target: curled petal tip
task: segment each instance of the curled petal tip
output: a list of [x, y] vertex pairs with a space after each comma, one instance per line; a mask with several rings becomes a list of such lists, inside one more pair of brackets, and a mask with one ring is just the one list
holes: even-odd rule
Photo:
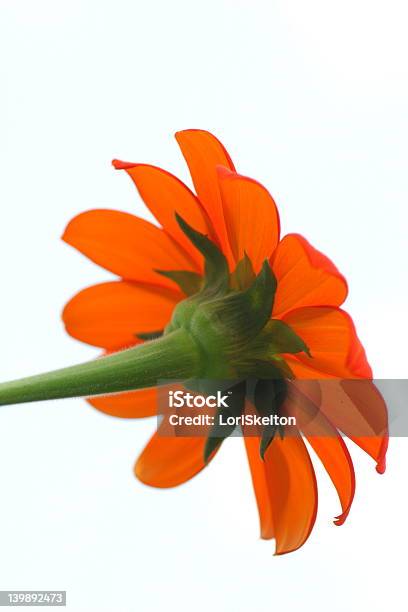
[[348, 509], [340, 515], [334, 519], [333, 523], [337, 526], [342, 526], [345, 522], [348, 516], [350, 509], [350, 508]]
[[379, 460], [376, 466], [376, 471], [380, 474], [384, 474], [386, 470], [386, 461], [385, 457]]
[[279, 557], [283, 556], [292, 552], [294, 552], [300, 548], [300, 546], [297, 547], [293, 549], [283, 550], [275, 550], [275, 551], [272, 556]]
[[112, 162], [113, 167], [116, 169], [129, 169], [135, 166], [135, 164], [134, 163], [122, 161], [117, 159], [113, 159]]
[[384, 473], [386, 469], [386, 455], [388, 447], [388, 443], [389, 439], [387, 434], [383, 438], [381, 446], [380, 452], [377, 459], [376, 471], [380, 474], [384, 474]]

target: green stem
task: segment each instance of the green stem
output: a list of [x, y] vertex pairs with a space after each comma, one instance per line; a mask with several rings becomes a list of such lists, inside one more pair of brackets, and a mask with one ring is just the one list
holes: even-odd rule
[[198, 376], [201, 356], [196, 343], [186, 331], [179, 329], [160, 338], [114, 354], [85, 363], [13, 381], [0, 384], [0, 405], [20, 403], [81, 396], [90, 396], [120, 392], [154, 386], [160, 379], [177, 380]]

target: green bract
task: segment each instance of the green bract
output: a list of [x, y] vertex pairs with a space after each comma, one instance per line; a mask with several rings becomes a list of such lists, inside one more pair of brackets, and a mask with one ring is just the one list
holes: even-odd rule
[[291, 376], [289, 368], [280, 355], [287, 353], [309, 352], [308, 347], [286, 323], [271, 318], [277, 283], [268, 261], [265, 261], [258, 275], [254, 273], [251, 263], [247, 255], [239, 262], [234, 272], [230, 275], [226, 259], [222, 253], [208, 237], [196, 231], [178, 216], [179, 226], [205, 258], [204, 278], [199, 282], [195, 274], [193, 285], [188, 283], [190, 272], [171, 271], [161, 272], [178, 284], [184, 292], [187, 284], [190, 290], [193, 286], [198, 289], [175, 307], [171, 321], [164, 331], [165, 335], [182, 328], [192, 336], [202, 353], [202, 368], [199, 378], [243, 378], [256, 376], [260, 378], [279, 378]]

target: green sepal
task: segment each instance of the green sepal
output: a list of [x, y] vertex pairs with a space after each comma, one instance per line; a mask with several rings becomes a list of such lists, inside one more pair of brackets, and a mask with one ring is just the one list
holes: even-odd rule
[[[224, 440], [232, 434], [236, 427], [232, 425], [230, 426], [221, 426], [217, 424], [221, 414], [224, 416], [230, 416], [230, 412], [226, 408], [222, 409], [219, 409], [215, 418], [216, 422], [213, 426], [210, 434], [207, 438], [205, 445], [204, 452], [204, 460], [206, 465], [213, 454], [221, 445]], [[220, 431], [220, 435], [216, 434]]]
[[[259, 380], [256, 385], [254, 393], [254, 400], [256, 409], [261, 416], [279, 415], [281, 407], [285, 401], [287, 396], [287, 386], [286, 381], [282, 380]], [[263, 428], [260, 444], [260, 455], [263, 461], [266, 452], [278, 430], [282, 440], [284, 435], [284, 427], [272, 424]]]
[[226, 417], [231, 416], [239, 416], [242, 414], [245, 407], [246, 387], [246, 381], [240, 381], [231, 388], [232, 393], [229, 400], [229, 408], [222, 407], [218, 409], [215, 418], [215, 422], [206, 441], [204, 452], [204, 460], [206, 465], [213, 454], [221, 445], [224, 440], [232, 434], [235, 429], [235, 425], [219, 425], [219, 420], [221, 415]]
[[205, 263], [204, 283], [202, 289], [201, 294], [212, 294], [223, 295], [228, 291], [229, 283], [229, 272], [227, 260], [223, 254], [213, 242], [205, 235], [192, 228], [181, 216], [176, 213], [176, 219], [181, 229], [188, 238], [204, 257]]
[[155, 331], [138, 333], [134, 334], [136, 338], [137, 338], [141, 340], [148, 341], [153, 340], [159, 338], [163, 335], [163, 330], [159, 330]]
[[209, 436], [206, 441], [204, 451], [204, 461], [207, 466], [210, 459], [213, 455], [219, 448], [224, 440], [224, 437], [220, 438], [219, 437]]
[[304, 352], [309, 356], [311, 355], [308, 347], [302, 339], [294, 332], [292, 328], [282, 321], [277, 319], [271, 319], [264, 327], [261, 334], [255, 338], [249, 350], [254, 357], [258, 356], [259, 358], [266, 359], [271, 358], [277, 355], [287, 353], [294, 354]]
[[[281, 356], [275, 355], [271, 357], [271, 361], [269, 362], [269, 366], [273, 366], [279, 370], [283, 375], [284, 378], [292, 380], [295, 376], [292, 370], [285, 360]], [[268, 376], [264, 376], [263, 378], [268, 378]], [[258, 378], [262, 378], [259, 375]]]
[[261, 459], [264, 460], [266, 452], [270, 445], [274, 439], [277, 431], [282, 441], [284, 438], [284, 427], [280, 425], [272, 425], [264, 428], [262, 434], [259, 449]]
[[292, 328], [282, 321], [277, 319], [271, 319], [265, 327], [264, 332], [269, 339], [270, 337], [270, 350], [274, 353], [294, 353], [305, 352], [310, 358], [311, 356], [310, 351], [308, 347], [302, 339], [302, 338], [295, 333]]
[[265, 454], [270, 445], [274, 439], [277, 431], [278, 427], [277, 425], [272, 425], [270, 426], [264, 427], [262, 433], [259, 447], [259, 451], [261, 459], [264, 460]]
[[203, 278], [198, 273], [190, 271], [166, 270], [154, 270], [159, 274], [168, 278], [176, 283], [186, 296], [191, 296], [197, 293], [201, 290], [203, 283]]
[[245, 253], [244, 257], [239, 261], [234, 271], [230, 276], [230, 288], [234, 290], [244, 290], [250, 287], [254, 281], [256, 276], [252, 265], [251, 261], [246, 253]]
[[244, 291], [234, 292], [221, 299], [215, 300], [208, 304], [208, 316], [215, 325], [221, 338], [225, 335], [232, 339], [232, 348], [237, 351], [261, 331], [269, 319], [272, 311], [276, 287], [276, 280], [268, 262], [265, 261], [260, 272], [250, 287]]
[[264, 379], [257, 382], [254, 393], [255, 406], [257, 410], [262, 416], [278, 414], [279, 409], [284, 402], [287, 396], [287, 382], [283, 379], [278, 379], [270, 380]]
[[285, 378], [288, 379], [293, 379], [294, 375], [292, 371], [285, 361], [285, 360], [279, 357], [274, 357], [269, 361], [265, 361], [254, 359], [247, 362], [243, 361], [236, 364], [237, 375], [250, 377], [256, 379], [261, 379], [273, 380]]

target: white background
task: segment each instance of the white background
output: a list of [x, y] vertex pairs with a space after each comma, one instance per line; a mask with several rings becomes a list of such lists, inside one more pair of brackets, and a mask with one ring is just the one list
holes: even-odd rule
[[[1, 379], [12, 378], [93, 358], [97, 351], [66, 337], [59, 316], [65, 301], [78, 289], [110, 277], [58, 240], [67, 221], [78, 212], [93, 207], [113, 207], [147, 216], [129, 179], [109, 166], [112, 157], [159, 164], [187, 180], [187, 172], [172, 135], [178, 129], [197, 127], [212, 130], [227, 146], [240, 171], [263, 182], [272, 191], [280, 208], [284, 231], [299, 231], [334, 260], [350, 281], [351, 297], [348, 302], [377, 377], [407, 377], [407, 201], [408, 9], [405, 1], [347, 0], [217, 0], [195, 1], [88, 0], [1, 0], [0, 50], [1, 108], [0, 254], [2, 295], [0, 303]], [[232, 612], [276, 610], [401, 611], [406, 609], [407, 492], [408, 440], [392, 440], [386, 474], [380, 478], [364, 454], [352, 448], [357, 468], [357, 496], [346, 525], [336, 528], [331, 521], [340, 507], [326, 476], [319, 469], [320, 503], [317, 525], [305, 547], [292, 555], [273, 557], [273, 543], [259, 540], [257, 514], [241, 440], [230, 440], [208, 470], [177, 490], [150, 490], [133, 479], [132, 463], [155, 426], [154, 420], [122, 421], [105, 416], [78, 400], [0, 408], [0, 589], [67, 589], [70, 610], [89, 612], [211, 611]]]

